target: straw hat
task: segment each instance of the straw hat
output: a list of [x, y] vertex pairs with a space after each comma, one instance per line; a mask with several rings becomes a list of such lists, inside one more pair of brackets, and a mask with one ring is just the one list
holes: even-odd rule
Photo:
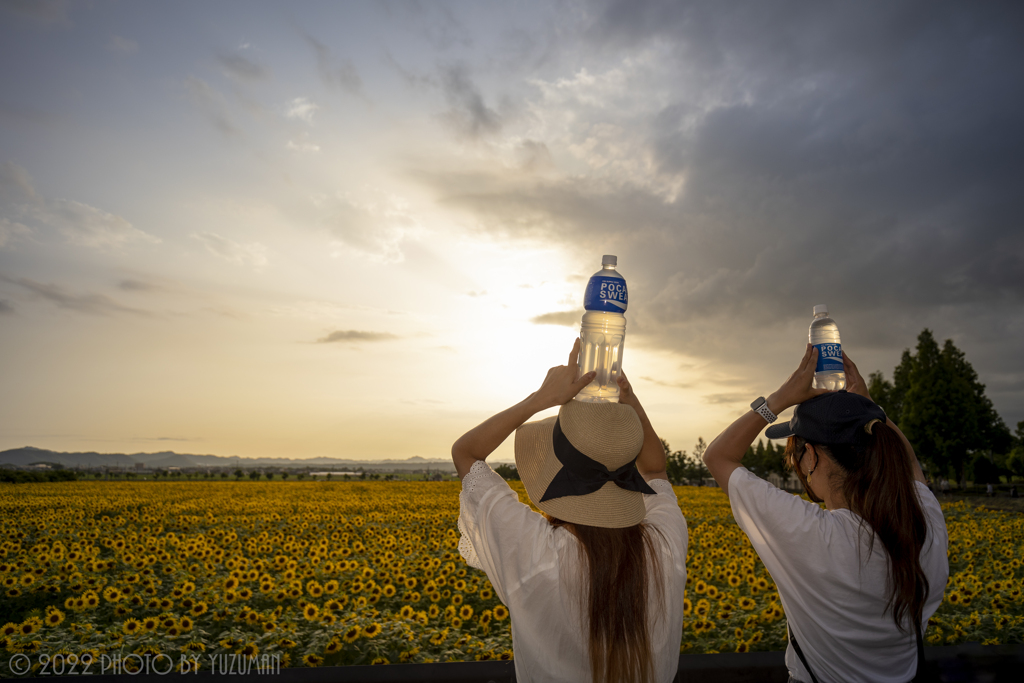
[[[609, 528], [621, 528], [637, 525], [644, 519], [646, 512], [642, 491], [652, 493], [632, 464], [640, 452], [644, 439], [642, 423], [632, 407], [617, 403], [593, 403], [572, 400], [560, 407], [558, 416], [522, 425], [515, 433], [515, 458], [518, 471], [529, 496], [537, 507], [552, 516], [567, 522]], [[579, 461], [591, 460], [589, 471], [606, 469], [613, 473], [621, 469], [619, 479], [626, 482], [621, 485], [603, 475], [606, 483], [591, 480], [590, 485], [596, 490], [580, 495], [563, 495], [543, 500], [556, 476], [562, 473], [560, 481], [571, 475], [555, 453], [556, 421], [570, 448], [586, 456]], [[578, 482], [585, 481], [590, 475], [572, 477]], [[622, 486], [630, 486], [636, 490], [628, 490]]]

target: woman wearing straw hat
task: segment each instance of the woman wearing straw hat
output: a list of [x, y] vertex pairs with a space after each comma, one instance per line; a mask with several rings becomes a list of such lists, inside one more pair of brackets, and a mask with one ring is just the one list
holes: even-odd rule
[[[923, 661], [922, 631], [941, 602], [948, 575], [946, 528], [939, 503], [927, 485], [912, 448], [900, 430], [871, 399], [856, 365], [843, 354], [848, 390], [832, 392], [811, 388], [818, 352], [809, 344], [799, 368], [775, 393], [752, 403], [752, 411], [740, 417], [711, 443], [704, 454], [705, 464], [730, 499], [733, 513], [775, 581], [788, 621], [790, 644], [785, 655], [791, 681], [862, 681], [903, 682], [915, 678]], [[825, 502], [825, 509], [776, 488], [742, 466], [742, 455], [765, 426], [775, 421], [777, 413], [796, 405], [791, 421], [767, 428], [768, 438], [788, 438], [786, 457], [812, 501]]]
[[[471, 566], [484, 570], [511, 616], [517, 681], [668, 682], [675, 676], [681, 639], [688, 535], [684, 518], [667, 477], [665, 450], [624, 375], [620, 380], [620, 403], [584, 403], [571, 399], [595, 377], [592, 372], [577, 379], [578, 339], [565, 366], [551, 368], [538, 391], [469, 431], [453, 445], [452, 456], [463, 484], [460, 499], [460, 552]], [[545, 515], [535, 514], [484, 461], [514, 430], [516, 465], [529, 497]], [[558, 416], [524, 424], [537, 412], [560, 405]]]

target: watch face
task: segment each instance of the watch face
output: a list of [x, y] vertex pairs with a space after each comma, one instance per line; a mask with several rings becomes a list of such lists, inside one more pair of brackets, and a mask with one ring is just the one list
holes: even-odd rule
[[760, 397], [751, 403], [751, 409], [757, 411], [766, 401], [765, 397]]

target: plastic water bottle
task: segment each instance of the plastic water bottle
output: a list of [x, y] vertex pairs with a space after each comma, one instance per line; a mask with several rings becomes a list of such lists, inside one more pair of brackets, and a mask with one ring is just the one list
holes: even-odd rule
[[628, 295], [625, 279], [616, 270], [617, 256], [605, 254], [602, 258], [602, 269], [593, 275], [588, 282], [584, 298], [585, 313], [581, 323], [581, 346], [579, 362], [579, 376], [592, 371], [598, 372], [595, 379], [576, 396], [576, 400], [588, 402], [617, 402], [619, 397], [618, 379], [621, 369], [626, 323], [624, 313], [628, 304]]
[[821, 388], [835, 391], [845, 389], [846, 385], [839, 331], [833, 319], [828, 316], [827, 304], [815, 305], [813, 309], [814, 317], [809, 328], [809, 341], [818, 351], [817, 365], [813, 384], [814, 388]]

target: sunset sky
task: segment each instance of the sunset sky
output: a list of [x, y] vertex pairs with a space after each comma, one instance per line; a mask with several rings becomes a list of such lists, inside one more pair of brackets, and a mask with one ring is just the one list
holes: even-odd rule
[[[678, 449], [712, 438], [755, 399], [776, 389], [801, 358], [814, 304], [828, 303], [846, 349], [865, 371], [891, 371], [925, 326], [964, 349], [1010, 429], [1024, 417], [1024, 11], [1019, 3], [561, 2], [79, 2], [3, 0], [0, 14], [0, 450], [28, 445], [65, 451], [209, 453], [216, 455], [367, 458], [445, 457], [459, 434], [536, 389], [549, 366], [564, 363], [577, 332], [586, 280], [613, 253], [631, 290], [624, 364], [660, 435]], [[511, 459], [511, 439], [495, 457]]]

